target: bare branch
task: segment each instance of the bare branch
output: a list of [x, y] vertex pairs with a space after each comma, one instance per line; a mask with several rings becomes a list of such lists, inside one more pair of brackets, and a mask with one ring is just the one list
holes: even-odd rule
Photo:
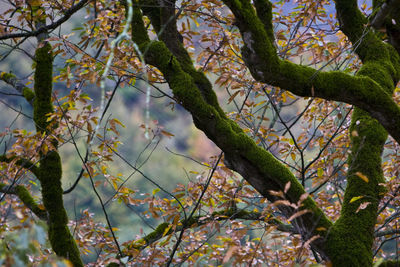
[[[198, 227], [214, 221], [234, 220], [237, 219], [243, 220], [258, 221], [262, 222], [265, 221], [265, 217], [261, 213], [257, 212], [250, 212], [243, 210], [228, 209], [230, 210], [215, 212], [210, 216], [196, 216], [192, 217], [189, 221], [185, 220], [182, 220], [175, 229], [169, 229], [165, 234], [165, 231], [169, 225], [168, 223], [163, 223], [158, 226], [155, 230], [133, 244], [129, 247], [140, 251], [144, 249], [148, 246], [162, 238], [174, 232], [180, 232], [186, 229], [191, 228]], [[276, 219], [270, 219], [266, 220], [267, 224], [275, 225], [279, 231], [286, 232], [294, 234], [298, 234], [295, 229], [292, 225], [285, 224], [280, 221]]]
[[389, 235], [400, 234], [400, 229], [392, 229], [388, 230], [382, 231], [375, 233], [375, 237], [381, 237]]
[[56, 28], [66, 21], [75, 13], [85, 6], [90, 0], [82, 0], [67, 10], [65, 12], [63, 17], [51, 24], [39, 27], [39, 28], [34, 31], [28, 32], [15, 33], [7, 34], [0, 36], [0, 40], [4, 40], [12, 38], [27, 37], [31, 37], [40, 35]]

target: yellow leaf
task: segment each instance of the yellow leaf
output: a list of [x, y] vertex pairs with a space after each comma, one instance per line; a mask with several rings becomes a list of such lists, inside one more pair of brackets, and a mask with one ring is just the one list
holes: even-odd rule
[[368, 177], [363, 174], [360, 172], [356, 172], [356, 175], [360, 178], [367, 183], [369, 182], [369, 181]]
[[153, 190], [152, 193], [154, 195], [161, 190], [158, 188], [157, 188]]
[[350, 203], [352, 203], [358, 200], [363, 198], [363, 196], [356, 196], [358, 197], [353, 197], [350, 201]]
[[118, 186], [116, 182], [113, 180], [112, 179], [112, 184], [115, 190], [118, 190]]
[[121, 126], [121, 127], [126, 128], [126, 127], [121, 121], [116, 118], [114, 118], [113, 121]]
[[171, 229], [172, 225], [172, 224], [168, 226], [164, 231], [162, 236], [164, 237], [169, 231]]

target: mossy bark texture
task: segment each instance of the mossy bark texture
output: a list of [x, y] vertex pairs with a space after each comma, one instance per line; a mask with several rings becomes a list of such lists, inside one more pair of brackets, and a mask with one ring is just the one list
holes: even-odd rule
[[[47, 152], [41, 152], [39, 166], [37, 172], [37, 178], [40, 180], [42, 191], [43, 204], [47, 212], [48, 232], [50, 242], [52, 247], [56, 254], [70, 260], [74, 266], [83, 266], [77, 245], [67, 226], [68, 220], [63, 201], [63, 190], [61, 185], [62, 171], [62, 167], [60, 157], [57, 150], [50, 150]], [[35, 54], [36, 68], [34, 78], [34, 88], [35, 94], [34, 105], [34, 120], [37, 132], [42, 133], [51, 140], [55, 148], [57, 148], [57, 141], [52, 135], [52, 126], [51, 121], [47, 121], [47, 115], [53, 111], [52, 97], [53, 61], [53, 57], [50, 44], [46, 42], [39, 44]]]
[[[376, 221], [378, 206], [383, 194], [382, 184], [384, 180], [381, 165], [381, 153], [389, 132], [400, 143], [400, 108], [392, 99], [392, 93], [400, 77], [400, 58], [395, 48], [381, 40], [373, 30], [368, 29], [368, 20], [358, 9], [356, 0], [335, 0], [338, 19], [342, 30], [353, 43], [358, 43], [355, 51], [364, 64], [355, 76], [336, 71], [328, 72], [320, 72], [308, 67], [297, 65], [279, 58], [275, 47], [272, 21], [272, 4], [267, 0], [224, 0], [236, 18], [235, 24], [240, 30], [244, 44], [242, 51], [243, 58], [254, 78], [259, 81], [288, 90], [300, 96], [319, 97], [355, 105], [350, 129], [352, 146], [347, 177], [347, 185], [340, 219], [334, 223], [330, 222], [309, 196], [303, 203], [301, 208], [311, 211], [293, 221], [294, 228], [306, 240], [315, 235], [322, 237], [312, 243], [312, 247], [319, 252], [322, 257], [336, 266], [372, 266], [372, 250], [374, 227]], [[259, 147], [241, 130], [237, 124], [227, 118], [220, 107], [210, 84], [204, 74], [194, 68], [177, 32], [173, 6], [173, 1], [161, 1], [161, 5], [154, 5], [153, 0], [136, 2], [135, 15], [132, 24], [132, 37], [145, 55], [146, 62], [158, 68], [167, 80], [178, 102], [191, 113], [196, 127], [202, 131], [223, 150], [227, 166], [238, 172], [261, 194], [273, 202], [277, 199], [270, 191], [283, 191], [284, 186], [290, 181], [291, 187], [284, 197], [295, 204], [305, 192], [292, 173], [269, 153]], [[143, 24], [142, 13], [150, 18], [154, 29], [164, 31], [159, 36], [159, 40], [151, 41]], [[279, 208], [289, 217], [297, 210], [284, 206]], [[365, 207], [359, 210], [360, 204]]]

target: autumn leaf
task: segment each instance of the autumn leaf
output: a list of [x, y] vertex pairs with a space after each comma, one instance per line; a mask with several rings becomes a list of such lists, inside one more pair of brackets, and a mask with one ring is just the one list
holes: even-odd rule
[[368, 177], [360, 172], [356, 172], [355, 174], [361, 179], [367, 183], [369, 182], [369, 181]]
[[353, 197], [350, 201], [349, 203], [352, 203], [358, 200], [363, 198], [363, 196], [356, 196], [358, 197]]

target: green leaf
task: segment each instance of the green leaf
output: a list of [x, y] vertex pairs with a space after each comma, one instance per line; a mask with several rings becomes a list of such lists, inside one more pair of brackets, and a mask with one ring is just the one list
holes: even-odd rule
[[157, 194], [160, 190], [161, 189], [157, 188], [153, 190], [152, 193], [153, 195]]

